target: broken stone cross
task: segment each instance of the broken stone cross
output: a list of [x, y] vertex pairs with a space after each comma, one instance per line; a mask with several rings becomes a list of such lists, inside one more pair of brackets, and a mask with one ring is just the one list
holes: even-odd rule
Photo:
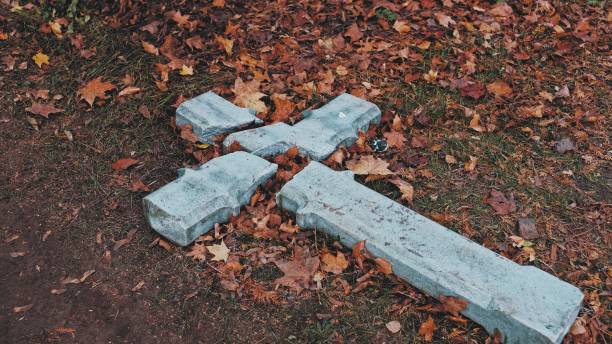
[[309, 157], [314, 160], [323, 160], [337, 149], [339, 145], [350, 146], [358, 137], [358, 130], [366, 131], [370, 123], [376, 123], [380, 120], [381, 110], [374, 104], [351, 95], [344, 93], [319, 109], [306, 111], [302, 113], [303, 120], [292, 126], [284, 123], [280, 123], [243, 131], [231, 134], [224, 140], [224, 148], [228, 149], [234, 142], [238, 142], [242, 149], [259, 156], [272, 156], [283, 153], [292, 147], [297, 146], [301, 154]]
[[264, 122], [255, 116], [255, 110], [248, 109], [239, 107], [219, 96], [213, 92], [209, 91], [201, 95], [181, 103], [176, 112], [176, 125], [181, 126], [187, 124], [191, 125], [194, 133], [202, 143], [212, 143], [212, 140], [215, 135], [226, 133], [253, 124], [261, 124]]
[[195, 169], [179, 169], [179, 178], [143, 198], [145, 214], [151, 227], [169, 240], [179, 245], [184, 246], [188, 245], [198, 237], [211, 229], [215, 223], [225, 223], [231, 214], [238, 215], [241, 207], [247, 203], [257, 187], [266, 181], [275, 174], [278, 166], [259, 157], [243, 152], [235, 152], [212, 160]]
[[277, 205], [296, 214], [296, 221], [301, 227], [322, 229], [350, 247], [365, 239], [367, 249], [376, 256], [386, 258], [392, 265], [394, 273], [414, 286], [435, 297], [444, 296], [460, 297], [468, 302], [467, 308], [461, 313], [480, 324], [491, 334], [498, 328], [504, 337], [506, 343], [560, 343], [578, 314], [583, 297], [579, 289], [535, 267], [519, 265], [481, 246], [355, 181], [350, 171], [337, 172], [317, 162], [312, 162], [296, 175], [277, 193]]

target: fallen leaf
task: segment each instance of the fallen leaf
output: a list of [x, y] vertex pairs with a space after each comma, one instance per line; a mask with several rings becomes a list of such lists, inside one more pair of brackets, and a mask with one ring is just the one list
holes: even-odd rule
[[140, 92], [141, 90], [140, 88], [132, 86], [128, 86], [119, 92], [118, 95], [119, 97], [123, 96], [127, 96], [135, 94]]
[[407, 21], [396, 20], [393, 26], [394, 30], [401, 34], [409, 32], [411, 29]]
[[58, 327], [56, 328], [50, 329], [49, 332], [56, 334], [69, 334], [74, 338], [77, 331], [73, 328], [62, 327]]
[[447, 154], [445, 156], [445, 161], [449, 164], [456, 164], [457, 162], [457, 160], [453, 155]]
[[90, 277], [96, 270], [92, 269], [84, 272], [82, 276], [79, 280], [79, 283], [82, 283]]
[[184, 64], [183, 64], [179, 73], [180, 75], [185, 76], [190, 76], [194, 75], [194, 71], [193, 66], [188, 66]]
[[421, 324], [418, 331], [418, 335], [423, 337], [426, 342], [431, 342], [433, 338], [433, 335], [435, 331], [436, 327], [435, 323], [431, 315], [429, 315], [427, 320]]
[[145, 282], [144, 280], [140, 280], [131, 290], [133, 292], [140, 290], [143, 286], [144, 286]]
[[239, 106], [253, 109], [257, 111], [257, 113], [263, 113], [267, 112], [267, 108], [265, 104], [261, 99], [262, 97], [267, 96], [259, 91], [260, 81], [254, 80], [245, 83], [240, 77], [235, 80], [234, 86], [232, 90], [236, 96], [234, 103]]
[[230, 39], [227, 39], [221, 36], [217, 35], [216, 35], [215, 39], [218, 44], [223, 48], [228, 56], [231, 56], [232, 54], [234, 40]]
[[196, 143], [198, 141], [198, 137], [195, 134], [192, 129], [192, 125], [190, 124], [180, 125], [180, 137], [185, 140], [192, 143]]
[[401, 194], [401, 199], [405, 200], [411, 204], [413, 203], [414, 190], [413, 186], [408, 182], [398, 178], [397, 178], [390, 180], [391, 183], [398, 187], [402, 195]]
[[137, 229], [133, 229], [129, 231], [124, 239], [119, 240], [115, 241], [115, 243], [113, 247], [113, 251], [115, 251], [122, 247], [122, 246], [126, 245], [132, 241]]
[[155, 55], [159, 55], [159, 49], [152, 44], [147, 42], [143, 40], [144, 41], [141, 41], [142, 46], [145, 52]]
[[192, 246], [191, 250], [187, 253], [186, 252], [186, 256], [191, 257], [195, 260], [200, 261], [205, 261], [206, 259], [206, 254], [207, 250], [204, 244], [197, 243]]
[[383, 135], [387, 141], [389, 147], [394, 147], [400, 149], [404, 147], [405, 140], [406, 140], [403, 133], [399, 131], [390, 131], [392, 132], [383, 133]]
[[228, 249], [223, 240], [222, 240], [220, 244], [210, 245], [212, 246], [206, 246], [206, 249], [215, 257], [211, 258], [214, 261], [222, 261], [227, 262], [230, 250]]
[[485, 203], [489, 204], [495, 210], [498, 215], [506, 215], [516, 210], [516, 207], [514, 197], [512, 193], [510, 193], [510, 197], [508, 198], [501, 192], [494, 189], [490, 191], [490, 195], [485, 198]]
[[378, 159], [370, 155], [366, 156], [363, 156], [359, 159], [354, 159], [346, 162], [346, 166], [356, 174], [361, 175], [375, 175], [379, 176], [392, 175], [393, 173], [388, 169], [389, 163], [381, 159]]
[[395, 320], [391, 321], [386, 324], [386, 328], [392, 333], [398, 333], [401, 329], [401, 324], [399, 321]]
[[356, 23], [353, 23], [347, 30], [344, 35], [345, 36], [349, 37], [351, 39], [351, 43], [355, 42], [359, 40], [363, 37], [363, 34]]
[[149, 187], [145, 184], [139, 179], [135, 179], [131, 184], [129, 188], [130, 191], [135, 192], [143, 191], [144, 192], [148, 192], [150, 191]]
[[447, 28], [450, 26], [448, 25], [455, 25], [456, 23], [451, 17], [443, 13], [437, 12], [434, 15], [439, 24]]
[[444, 310], [454, 316], [459, 316], [460, 312], [462, 312], [468, 306], [469, 302], [460, 298], [451, 296], [439, 295], [438, 299], [441, 303]]
[[374, 260], [377, 266], [377, 270], [382, 273], [386, 275], [389, 275], [393, 273], [392, 268], [392, 266], [390, 262], [384, 258], [380, 257], [379, 257]]
[[275, 110], [271, 117], [273, 122], [282, 122], [288, 120], [290, 115], [295, 109], [296, 106], [290, 99], [286, 94], [272, 94], [271, 98], [275, 106]]
[[111, 169], [119, 171], [125, 170], [134, 165], [138, 163], [139, 163], [139, 161], [134, 159], [129, 158], [126, 158], [118, 160], [111, 165]]
[[275, 284], [286, 286], [295, 290], [299, 294], [304, 289], [309, 287], [312, 280], [319, 267], [320, 263], [318, 256], [311, 256], [307, 248], [302, 248], [296, 245], [292, 260], [282, 260], [278, 259], [274, 260], [274, 264], [283, 272], [283, 276], [275, 280]]
[[22, 306], [18, 306], [13, 308], [13, 312], [16, 313], [20, 313], [25, 312], [29, 310], [33, 307], [33, 304], [27, 304], [29, 305]]
[[512, 89], [506, 82], [502, 81], [495, 81], [495, 82], [488, 84], [486, 88], [488, 92], [493, 94], [497, 97], [508, 97], [512, 95]]
[[95, 98], [106, 99], [107, 97], [105, 93], [108, 91], [115, 89], [115, 87], [112, 83], [108, 82], [103, 82], [101, 76], [88, 82], [78, 90], [77, 95], [79, 95], [80, 99], [84, 99], [92, 108]]
[[33, 102], [31, 106], [24, 109], [27, 111], [31, 113], [39, 115], [44, 117], [47, 118], [50, 114], [62, 112], [65, 110], [58, 108], [57, 108], [52, 104], [45, 104], [34, 102]]
[[347, 268], [349, 264], [342, 252], [339, 252], [335, 255], [329, 252], [326, 252], [321, 255], [322, 270], [326, 272], [330, 272], [334, 274], [339, 274], [343, 272]]
[[43, 53], [39, 52], [32, 57], [32, 59], [39, 68], [42, 68], [42, 65], [45, 64], [49, 65], [49, 56]]
[[475, 170], [478, 159], [475, 157], [470, 155], [469, 160], [464, 163], [464, 170], [469, 172], [473, 172]]
[[205, 46], [201, 36], [197, 35], [189, 38], [185, 40], [185, 42], [193, 51], [193, 49], [197, 49], [201, 50], [204, 49]]

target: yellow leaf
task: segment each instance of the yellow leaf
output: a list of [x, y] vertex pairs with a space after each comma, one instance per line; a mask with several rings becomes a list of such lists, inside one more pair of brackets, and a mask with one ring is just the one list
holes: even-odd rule
[[224, 49], [226, 51], [227, 55], [231, 55], [232, 53], [233, 47], [233, 43], [234, 41], [230, 39], [227, 39], [223, 37], [217, 35], [215, 39], [216, 39], [216, 42], [220, 44]]
[[52, 21], [54, 22], [49, 22], [50, 27], [52, 32], [59, 38], [61, 38], [62, 37], [61, 24], [56, 21]]
[[192, 66], [188, 66], [183, 64], [179, 73], [184, 76], [192, 76], [194, 73], [193, 67]]
[[45, 64], [49, 65], [49, 56], [43, 53], [40, 52], [38, 53], [32, 57], [33, 61], [37, 64], [39, 68], [42, 68], [42, 65]]

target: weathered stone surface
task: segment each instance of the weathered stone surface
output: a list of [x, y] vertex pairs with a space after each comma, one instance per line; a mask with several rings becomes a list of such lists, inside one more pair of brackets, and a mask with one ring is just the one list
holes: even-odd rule
[[579, 289], [535, 267], [519, 265], [483, 247], [354, 181], [349, 173], [336, 172], [317, 162], [312, 162], [277, 193], [277, 202], [281, 207], [296, 213], [297, 224], [305, 228], [318, 228], [336, 236], [349, 247], [365, 239], [367, 249], [377, 256], [383, 257], [392, 263], [394, 273], [416, 287], [435, 297], [442, 295], [458, 297], [468, 301], [469, 305], [462, 313], [480, 324], [490, 333], [499, 328], [507, 343], [560, 343], [575, 319], [580, 308], [583, 297]]
[[226, 150], [234, 141], [238, 141], [243, 149], [259, 156], [271, 156], [283, 153], [293, 146], [297, 146], [301, 154], [307, 155], [314, 160], [322, 160], [334, 152], [339, 145], [349, 146], [357, 139], [358, 130], [366, 131], [370, 122], [376, 123], [380, 120], [381, 110], [374, 104], [346, 93], [339, 96], [319, 109], [306, 111], [302, 115], [303, 119], [295, 125], [291, 126], [284, 123], [280, 123], [230, 134], [224, 141], [224, 146]]
[[151, 227], [169, 240], [181, 246], [185, 246], [191, 243], [200, 235], [211, 229], [215, 223], [226, 222], [231, 214], [238, 215], [241, 206], [247, 204], [255, 189], [275, 174], [277, 166], [261, 158], [245, 152], [236, 152], [216, 158], [195, 169], [179, 169], [179, 178], [148, 195], [143, 199], [145, 215]]
[[243, 108], [239, 107], [219, 96], [213, 92], [210, 91], [184, 102], [179, 106], [176, 112], [176, 124], [180, 126], [187, 124], [191, 124], [194, 133], [202, 143], [212, 143], [212, 138], [216, 135], [232, 131], [253, 123], [258, 124], [263, 123], [260, 119], [254, 116], [256, 112], [255, 110]]

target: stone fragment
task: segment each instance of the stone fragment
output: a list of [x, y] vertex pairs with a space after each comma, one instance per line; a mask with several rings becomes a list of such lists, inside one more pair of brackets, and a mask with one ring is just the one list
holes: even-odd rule
[[440, 298], [451, 296], [466, 300], [469, 304], [461, 313], [480, 324], [491, 334], [498, 328], [503, 335], [506, 343], [560, 343], [578, 314], [583, 297], [579, 289], [533, 266], [521, 266], [483, 247], [353, 180], [349, 172], [336, 172], [319, 163], [313, 161], [279, 191], [276, 202], [283, 208], [296, 213], [296, 222], [303, 228], [318, 228], [338, 238], [346, 245], [350, 247], [365, 239], [367, 249], [375, 255], [384, 258], [390, 262], [396, 275], [432, 296]]
[[238, 215], [241, 206], [247, 203], [258, 186], [266, 181], [275, 174], [277, 166], [261, 158], [245, 152], [235, 152], [212, 160], [195, 169], [179, 169], [179, 178], [143, 198], [145, 216], [153, 229], [171, 241], [184, 247], [194, 241], [197, 237], [211, 229], [215, 223], [221, 223], [227, 221], [230, 215]]
[[176, 122], [177, 126], [188, 124], [192, 125], [193, 132], [198, 138], [200, 142], [207, 143], [212, 143], [213, 136], [232, 131], [251, 124], [259, 124], [263, 123], [260, 119], [254, 116], [257, 111], [250, 109], [242, 108], [235, 105], [211, 91], [181, 103], [176, 112]]
[[293, 146], [297, 146], [301, 154], [309, 156], [312, 160], [322, 160], [334, 152], [339, 145], [350, 146], [358, 137], [358, 130], [366, 131], [370, 122], [377, 123], [380, 119], [381, 111], [375, 104], [348, 94], [344, 93], [319, 109], [302, 112], [302, 120], [293, 126], [282, 123], [275, 124], [230, 134], [224, 141], [224, 146], [227, 150], [233, 142], [237, 141], [244, 150], [259, 156], [271, 156], [284, 153]]

